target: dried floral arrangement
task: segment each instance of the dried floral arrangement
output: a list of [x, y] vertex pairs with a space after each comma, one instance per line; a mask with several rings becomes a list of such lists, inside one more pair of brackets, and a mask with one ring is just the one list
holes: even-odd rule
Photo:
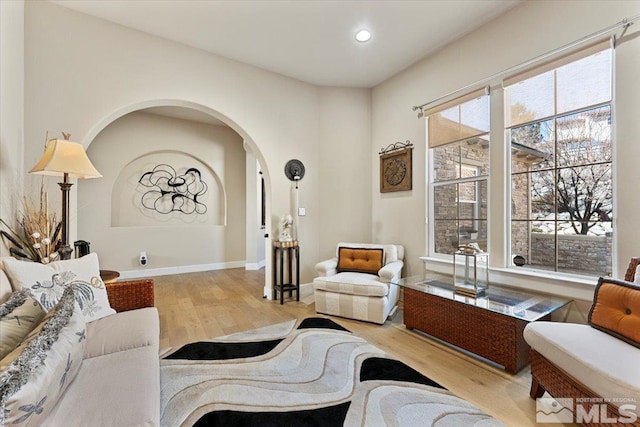
[[0, 230], [0, 234], [4, 242], [9, 248], [10, 254], [16, 258], [29, 260], [45, 264], [60, 258], [56, 250], [61, 238], [61, 223], [56, 212], [50, 212], [48, 205], [48, 195], [44, 188], [44, 184], [42, 182], [38, 201], [34, 201], [24, 197], [23, 202], [23, 211], [19, 220], [17, 229], [13, 229], [7, 222], [0, 218], [0, 223], [7, 230]]

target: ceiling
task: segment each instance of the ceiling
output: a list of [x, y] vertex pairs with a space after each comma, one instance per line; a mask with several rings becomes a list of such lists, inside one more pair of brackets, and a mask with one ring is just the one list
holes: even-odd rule
[[[474, 30], [518, 4], [521, 0], [325, 1], [321, 0], [276, 1], [268, 0], [226, 1], [158, 0], [136, 1], [118, 0], [52, 0], [56, 4], [142, 31], [316, 85], [371, 88], [447, 44]], [[368, 43], [360, 43], [355, 40], [356, 30], [367, 28], [373, 35]]]

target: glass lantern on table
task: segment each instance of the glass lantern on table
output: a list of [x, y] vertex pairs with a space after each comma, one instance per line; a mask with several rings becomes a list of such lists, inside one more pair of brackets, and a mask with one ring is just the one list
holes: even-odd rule
[[489, 254], [479, 249], [477, 246], [468, 245], [460, 248], [454, 254], [454, 287], [456, 292], [473, 297], [481, 295], [485, 292], [489, 285], [488, 272], [488, 260]]

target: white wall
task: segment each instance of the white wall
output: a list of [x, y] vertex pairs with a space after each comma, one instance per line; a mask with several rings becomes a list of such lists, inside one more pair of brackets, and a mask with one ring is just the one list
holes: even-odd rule
[[[0, 154], [0, 217], [13, 226], [18, 211], [21, 206], [23, 173], [22, 156], [23, 138], [24, 103], [24, 1], [15, 1], [9, 2], [1, 1], [0, 6]], [[8, 248], [0, 243], [0, 256], [8, 256]]]
[[[341, 170], [355, 170], [362, 181], [349, 180], [348, 190], [359, 189], [371, 182], [371, 165], [365, 154], [348, 157], [340, 156], [342, 141], [337, 129], [350, 135], [346, 140], [366, 150], [369, 146], [370, 116], [367, 111], [370, 107], [369, 90], [335, 90], [343, 96], [331, 98], [331, 107], [349, 112], [349, 120], [332, 123], [321, 119], [321, 95], [334, 90], [321, 88], [81, 14], [47, 2], [27, 2], [25, 9], [25, 124], [24, 165], [30, 167], [37, 161], [42, 149], [41, 142], [47, 130], [57, 133], [61, 130], [72, 133], [72, 138], [88, 146], [103, 128], [122, 115], [141, 108], [165, 104], [194, 106], [223, 120], [241, 136], [261, 164], [267, 185], [268, 233], [275, 236], [278, 217], [290, 210], [291, 186], [283, 171], [286, 161], [293, 158], [304, 161], [307, 173], [300, 185], [300, 203], [307, 208], [308, 215], [299, 223], [298, 235], [301, 245], [302, 282], [309, 282], [314, 275], [313, 266], [329, 251], [319, 247], [320, 235], [328, 242], [343, 240], [342, 232], [347, 226], [334, 227], [334, 219], [341, 216], [340, 224], [349, 224], [359, 231], [354, 237], [368, 237], [370, 228], [367, 221], [371, 195], [369, 191], [356, 194], [348, 216], [338, 214], [341, 206], [320, 202], [331, 197], [321, 194], [320, 182], [324, 179], [323, 166], [335, 161]], [[59, 192], [54, 179], [49, 179], [53, 204]], [[266, 251], [266, 281], [270, 282], [270, 251]], [[72, 194], [72, 208], [84, 202]], [[339, 185], [325, 190], [343, 193]], [[324, 149], [336, 154], [327, 158]], [[343, 183], [335, 176], [332, 182]]]
[[[525, 2], [476, 31], [447, 46], [432, 56], [418, 63], [374, 88], [372, 96], [373, 145], [371, 153], [374, 176], [372, 183], [373, 205], [373, 239], [377, 241], [394, 241], [404, 244], [407, 250], [408, 274], [419, 274], [423, 266], [417, 257], [427, 254], [425, 215], [425, 121], [417, 118], [411, 107], [437, 98], [524, 62], [629, 17], [637, 16], [640, 12], [640, 2], [608, 1], [556, 1], [552, 2]], [[617, 276], [623, 275], [630, 256], [637, 256], [640, 230], [637, 220], [640, 207], [635, 183], [640, 182], [640, 170], [637, 166], [639, 125], [637, 115], [640, 110], [640, 87], [638, 80], [640, 53], [640, 40], [636, 35], [617, 49], [616, 89], [617, 143], [616, 164], [617, 177], [616, 210], [616, 224]], [[393, 194], [379, 194], [375, 175], [379, 165], [375, 149], [397, 139], [410, 139], [415, 145], [413, 191]], [[505, 254], [500, 251], [504, 237], [505, 212], [492, 209], [490, 227], [492, 266], [505, 266]], [[505, 161], [500, 155], [504, 141], [503, 132], [491, 135], [493, 168], [499, 168]], [[506, 180], [494, 179], [490, 183], [490, 199], [498, 203], [505, 198]], [[569, 283], [565, 290], [587, 298], [594, 290]], [[544, 289], [545, 280], [536, 279], [528, 280]], [[492, 105], [492, 113], [500, 113], [501, 105]], [[628, 29], [630, 34], [637, 30], [637, 24]], [[515, 284], [523, 279], [516, 276], [511, 284]]]
[[[323, 232], [318, 235], [318, 242], [321, 258], [326, 259], [335, 256], [336, 244], [341, 241], [352, 242], [371, 242], [371, 184], [373, 177], [368, 153], [372, 150], [371, 143], [371, 91], [366, 89], [334, 88], [322, 88], [319, 99], [320, 145], [319, 157], [320, 179], [317, 205], [322, 213]], [[317, 209], [307, 209], [308, 216], [300, 219], [300, 223], [303, 227], [307, 219], [317, 215]]]
[[[103, 178], [78, 181], [78, 237], [91, 243], [91, 250], [99, 254], [101, 267], [126, 272], [193, 265], [244, 266], [245, 255], [245, 154], [241, 137], [229, 128], [139, 112], [126, 115], [113, 122], [99, 133], [86, 152]], [[190, 167], [198, 168], [209, 188], [201, 200], [208, 206], [205, 214], [159, 214], [140, 206], [141, 188], [137, 181], [143, 173], [161, 163], [165, 163], [175, 168], [179, 173]], [[148, 263], [144, 268], [138, 265], [140, 251], [147, 251]]]

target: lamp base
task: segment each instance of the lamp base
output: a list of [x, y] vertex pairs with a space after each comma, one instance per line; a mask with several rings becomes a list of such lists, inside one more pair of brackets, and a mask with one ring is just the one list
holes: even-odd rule
[[67, 260], [71, 259], [71, 254], [73, 253], [73, 249], [67, 244], [63, 244], [65, 245], [61, 245], [58, 251], [61, 260]]

